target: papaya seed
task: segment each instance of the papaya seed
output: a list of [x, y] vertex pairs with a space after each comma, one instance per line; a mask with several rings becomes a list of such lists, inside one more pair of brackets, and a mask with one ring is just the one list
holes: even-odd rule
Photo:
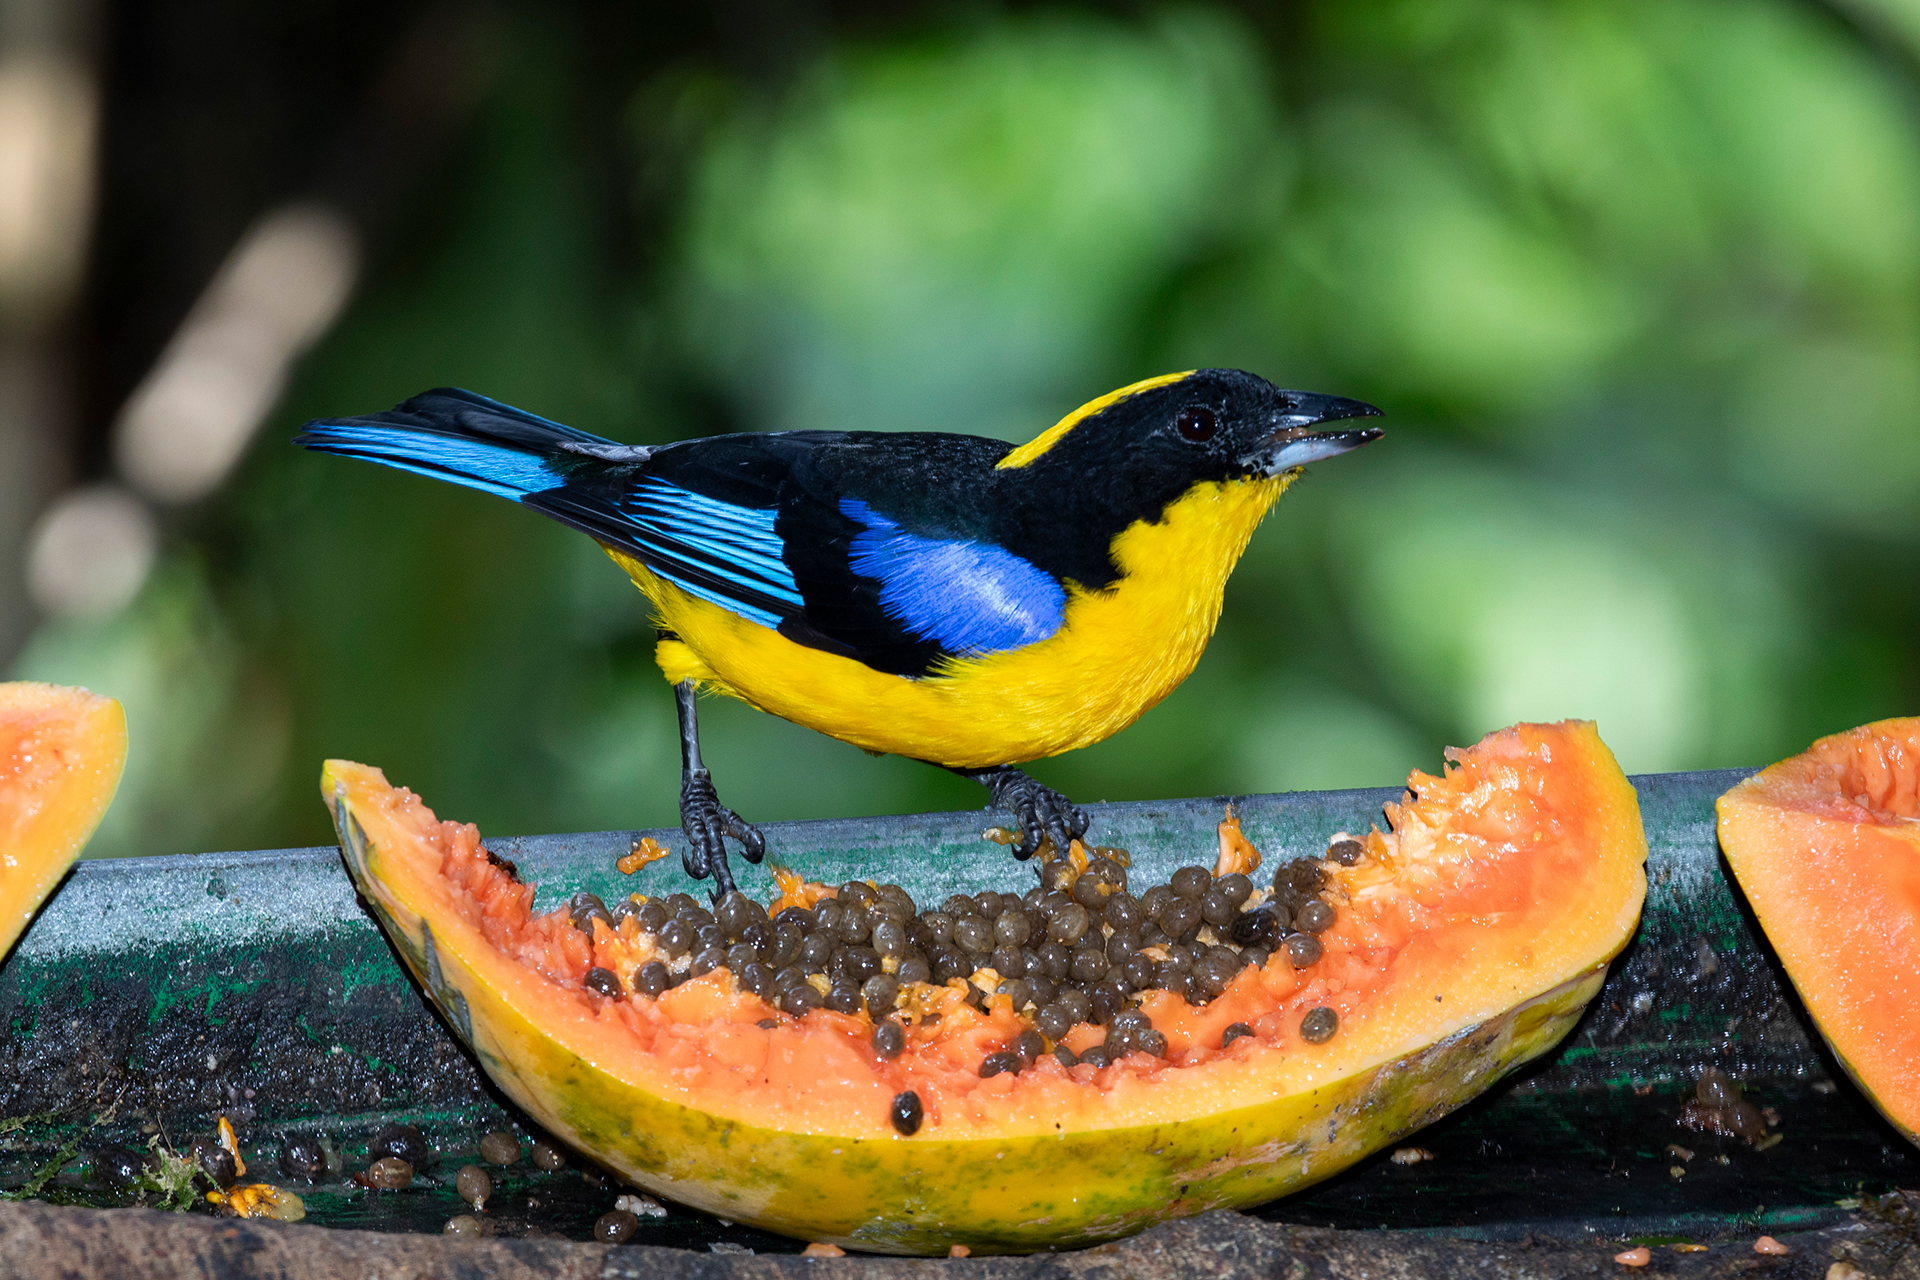
[[1710, 1107], [1728, 1108], [1742, 1101], [1742, 1092], [1737, 1083], [1719, 1069], [1710, 1068], [1701, 1073], [1696, 1082], [1696, 1095], [1700, 1102]]
[[884, 1019], [876, 1025], [872, 1040], [872, 1047], [877, 1055], [885, 1059], [895, 1059], [905, 1047], [905, 1034], [900, 1024], [892, 1019]]
[[1296, 933], [1288, 936], [1284, 944], [1291, 962], [1296, 968], [1305, 967], [1315, 963], [1323, 957], [1324, 949], [1318, 938], [1309, 933]]
[[896, 1094], [890, 1106], [889, 1117], [894, 1128], [904, 1136], [911, 1136], [921, 1128], [924, 1113], [921, 1100], [916, 1091], [909, 1090]]
[[315, 1138], [308, 1135], [291, 1135], [283, 1140], [278, 1160], [281, 1173], [288, 1178], [297, 1178], [310, 1181], [326, 1171], [326, 1153]]
[[514, 1135], [504, 1130], [496, 1130], [484, 1135], [479, 1145], [480, 1155], [491, 1164], [504, 1166], [514, 1164], [521, 1157], [521, 1147]]
[[414, 1175], [414, 1168], [408, 1161], [391, 1155], [381, 1157], [373, 1161], [363, 1175], [365, 1185], [377, 1190], [403, 1190], [410, 1186]]
[[1301, 1019], [1300, 1032], [1303, 1040], [1313, 1044], [1322, 1044], [1332, 1039], [1338, 1028], [1338, 1015], [1331, 1007], [1321, 1006], [1310, 1011]]

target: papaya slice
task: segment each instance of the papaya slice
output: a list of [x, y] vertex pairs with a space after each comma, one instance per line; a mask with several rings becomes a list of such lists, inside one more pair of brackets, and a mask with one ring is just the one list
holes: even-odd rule
[[[1078, 869], [1069, 889], [947, 900], [954, 910], [918, 909], [895, 885], [785, 886], [774, 915], [727, 899], [708, 913], [687, 897], [531, 912], [533, 889], [484, 849], [475, 827], [437, 820], [418, 798], [365, 765], [329, 760], [321, 777], [351, 874], [406, 962], [499, 1087], [551, 1131], [649, 1190], [736, 1220], [816, 1241], [887, 1253], [1008, 1252], [1091, 1243], [1204, 1209], [1255, 1204], [1324, 1178], [1466, 1101], [1569, 1031], [1636, 925], [1645, 890], [1645, 843], [1635, 794], [1590, 723], [1515, 726], [1453, 757], [1442, 777], [1415, 772], [1385, 831], [1333, 842], [1328, 855], [1281, 865], [1272, 890], [1249, 888], [1253, 849], [1223, 823], [1219, 875], [1191, 866], [1133, 899], [1113, 858], [1078, 849], [1049, 869]], [[1094, 999], [1085, 1021], [1061, 1028], [1071, 980], [1004, 979], [987, 962], [1034, 942], [1033, 920], [1089, 951], [1087, 904], [1105, 896], [1159, 912], [1164, 942], [1139, 925], [1120, 971], [1140, 977], [1122, 1010]], [[830, 971], [768, 987], [747, 939], [782, 947], [780, 929], [806, 923], [885, 958], [850, 1006]], [[939, 977], [976, 921], [998, 911], [965, 976]], [[701, 953], [703, 929], [744, 941]], [[896, 945], [889, 921], [919, 942]]]
[[1718, 802], [1718, 831], [1724, 853], [1759, 922], [1828, 1045], [1853, 1080], [1908, 1139], [1920, 1144], [1920, 716], [1880, 721], [1819, 740], [1807, 751], [1768, 768], [1731, 789]]
[[127, 739], [124, 713], [118, 701], [79, 689], [34, 682], [0, 683], [0, 958], [6, 955], [36, 911], [86, 845], [114, 795], [125, 762]]

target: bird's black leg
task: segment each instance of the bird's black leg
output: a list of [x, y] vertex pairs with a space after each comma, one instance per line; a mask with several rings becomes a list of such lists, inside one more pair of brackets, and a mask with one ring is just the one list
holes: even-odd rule
[[682, 859], [687, 873], [696, 879], [712, 876], [715, 883], [713, 896], [716, 901], [735, 890], [724, 842], [728, 835], [738, 840], [748, 861], [759, 864], [766, 852], [763, 833], [720, 804], [716, 792], [700, 755], [695, 686], [690, 680], [675, 685], [683, 764], [680, 800], [682, 828], [690, 843]]
[[1056, 850], [1064, 855], [1072, 840], [1082, 838], [1090, 824], [1088, 815], [1060, 793], [1041, 784], [1012, 765], [980, 770], [954, 769], [958, 773], [986, 787], [993, 806], [1013, 814], [1021, 832], [1021, 839], [1011, 849], [1017, 859], [1026, 860], [1039, 850], [1043, 837], [1050, 838]]

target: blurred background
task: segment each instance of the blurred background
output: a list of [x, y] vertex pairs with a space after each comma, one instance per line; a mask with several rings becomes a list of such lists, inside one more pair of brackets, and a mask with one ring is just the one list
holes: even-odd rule
[[[1225, 365], [1383, 406], [1388, 440], [1312, 471], [1275, 510], [1232, 582], [1222, 629], [1193, 679], [1127, 733], [1034, 771], [1082, 800], [1387, 784], [1516, 718], [1593, 717], [1630, 772], [1762, 764], [1866, 719], [1920, 711], [1920, 11], [1914, 0], [1340, 0], [1102, 7], [736, 0], [689, 5], [0, 0], [0, 673], [90, 686], [125, 701], [134, 739], [126, 778], [94, 856], [330, 841], [315, 782], [323, 756], [356, 757], [493, 834], [678, 824], [674, 714], [641, 598], [590, 541], [493, 498], [287, 446], [305, 418], [375, 411], [433, 385], [458, 384], [626, 442], [771, 428], [949, 429], [1026, 439], [1093, 395], [1163, 370]], [[878, 759], [717, 698], [702, 713], [721, 796], [755, 820], [979, 806], [979, 789], [922, 764]]]

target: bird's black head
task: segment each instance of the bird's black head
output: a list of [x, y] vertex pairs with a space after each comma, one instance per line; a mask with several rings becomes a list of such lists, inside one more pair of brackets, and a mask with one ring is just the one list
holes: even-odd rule
[[1324, 424], [1381, 415], [1378, 409], [1356, 400], [1280, 388], [1244, 371], [1209, 369], [1148, 380], [1090, 403], [1025, 447], [1012, 451], [999, 465], [1002, 469], [1041, 464], [1049, 471], [1062, 463], [1081, 470], [1110, 461], [1140, 475], [1162, 475], [1184, 487], [1196, 481], [1273, 476], [1358, 447], [1383, 435], [1378, 427], [1327, 429]]
[[[1157, 520], [1166, 507], [1202, 483], [1277, 477], [1368, 443], [1384, 434], [1378, 427], [1327, 426], [1381, 413], [1361, 401], [1279, 388], [1252, 373], [1211, 368], [1148, 380], [1088, 404], [1031, 442], [1004, 455], [995, 471], [1011, 523], [1055, 528], [1062, 519], [1073, 529], [1072, 540], [1104, 559], [1110, 538], [1136, 520]], [[1075, 579], [1090, 587], [1104, 579], [1075, 573]]]

